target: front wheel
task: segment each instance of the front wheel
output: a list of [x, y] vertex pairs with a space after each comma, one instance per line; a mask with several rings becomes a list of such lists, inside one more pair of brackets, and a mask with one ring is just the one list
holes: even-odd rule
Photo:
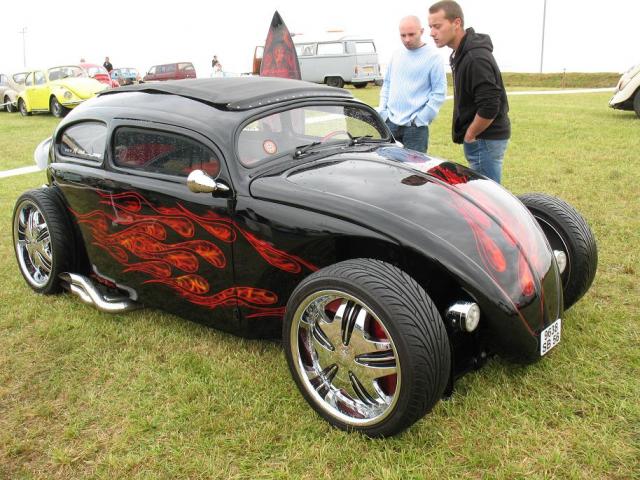
[[29, 112], [27, 109], [26, 104], [23, 99], [19, 99], [18, 102], [18, 108], [22, 116], [30, 116], [32, 112]]
[[342, 88], [344, 85], [344, 80], [340, 77], [327, 77], [325, 81], [325, 83], [329, 86], [333, 87]]
[[30, 287], [38, 293], [49, 294], [56, 293], [61, 290], [60, 274], [70, 270], [73, 264], [73, 252], [74, 246], [71, 225], [61, 200], [53, 188], [44, 187], [26, 192], [19, 197], [14, 208], [13, 219], [13, 236], [14, 248], [20, 271]]
[[563, 254], [562, 258], [567, 262], [561, 274], [563, 288], [564, 308], [568, 309], [587, 292], [595, 277], [598, 258], [597, 247], [594, 235], [586, 221], [573, 207], [566, 202], [553, 196], [540, 193], [530, 193], [518, 197], [523, 204], [527, 207], [537, 221], [554, 251]]
[[345, 430], [355, 430], [372, 437], [393, 435], [410, 426], [429, 412], [442, 396], [449, 378], [451, 362], [448, 337], [440, 315], [428, 295], [416, 281], [395, 266], [373, 259], [356, 259], [338, 263], [314, 273], [301, 282], [289, 299], [283, 329], [285, 352], [291, 373], [300, 391], [311, 407], [332, 425]]
[[50, 112], [57, 118], [63, 118], [70, 110], [59, 103], [58, 99], [53, 95], [50, 100]]

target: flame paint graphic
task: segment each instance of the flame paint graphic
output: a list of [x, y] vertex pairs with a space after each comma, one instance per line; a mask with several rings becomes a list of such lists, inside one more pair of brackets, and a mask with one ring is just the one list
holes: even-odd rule
[[[216, 293], [210, 293], [210, 286], [207, 280], [198, 274], [202, 260], [219, 270], [227, 266], [226, 256], [217, 244], [205, 239], [193, 239], [199, 226], [214, 239], [226, 243], [232, 243], [240, 236], [244, 237], [260, 256], [269, 264], [283, 271], [294, 274], [300, 273], [304, 267], [311, 271], [317, 270], [316, 266], [300, 258], [280, 250], [237, 225], [233, 220], [208, 210], [204, 215], [194, 214], [177, 201], [175, 206], [157, 207], [137, 192], [125, 192], [117, 194], [97, 192], [101, 199], [99, 203], [108, 207], [113, 213], [97, 210], [86, 213], [80, 213], [70, 209], [79, 223], [87, 225], [92, 237], [92, 244], [106, 252], [124, 267], [123, 272], [128, 273], [138, 272], [152, 277], [144, 284], [160, 284], [168, 286], [189, 302], [207, 308], [232, 307], [241, 306], [253, 311], [246, 318], [265, 317], [283, 317], [286, 307], [279, 307], [277, 294], [268, 290], [245, 286], [234, 286]], [[168, 234], [167, 227], [186, 240], [181, 242], [167, 243]], [[121, 228], [114, 232], [109, 228]]]

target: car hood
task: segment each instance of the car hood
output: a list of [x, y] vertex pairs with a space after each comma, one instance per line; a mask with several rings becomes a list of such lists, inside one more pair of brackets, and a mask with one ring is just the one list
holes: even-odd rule
[[67, 88], [80, 98], [89, 98], [109, 87], [106, 85], [93, 78], [75, 77], [70, 77], [51, 82], [52, 85]]
[[[462, 166], [393, 146], [383, 146], [368, 151], [343, 153], [258, 178], [251, 183], [251, 194], [256, 197], [299, 206], [337, 216], [385, 234], [404, 246], [415, 250], [443, 265], [479, 298], [488, 296], [485, 307], [491, 303], [521, 319], [524, 328], [533, 336], [561, 314], [561, 300], [558, 296], [559, 277], [551, 249], [535, 220], [519, 200], [498, 184]], [[549, 289], [547, 298], [542, 306], [544, 289]]]

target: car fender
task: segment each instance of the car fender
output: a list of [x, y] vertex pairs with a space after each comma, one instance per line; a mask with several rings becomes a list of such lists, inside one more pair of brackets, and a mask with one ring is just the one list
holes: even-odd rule
[[610, 107], [614, 107], [628, 101], [632, 101], [636, 92], [640, 87], [640, 63], [623, 74], [619, 81], [614, 94], [609, 103]]

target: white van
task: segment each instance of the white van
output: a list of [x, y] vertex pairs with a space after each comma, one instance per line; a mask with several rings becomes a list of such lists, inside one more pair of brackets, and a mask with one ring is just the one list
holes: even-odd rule
[[[363, 38], [345, 36], [334, 40], [316, 41], [309, 41], [295, 38], [294, 42], [300, 66], [302, 80], [338, 87], [342, 87], [346, 84], [351, 84], [358, 88], [362, 88], [371, 82], [381, 85], [383, 78], [381, 72], [374, 40], [370, 38]], [[259, 73], [264, 47], [256, 47], [254, 57], [253, 74]]]

